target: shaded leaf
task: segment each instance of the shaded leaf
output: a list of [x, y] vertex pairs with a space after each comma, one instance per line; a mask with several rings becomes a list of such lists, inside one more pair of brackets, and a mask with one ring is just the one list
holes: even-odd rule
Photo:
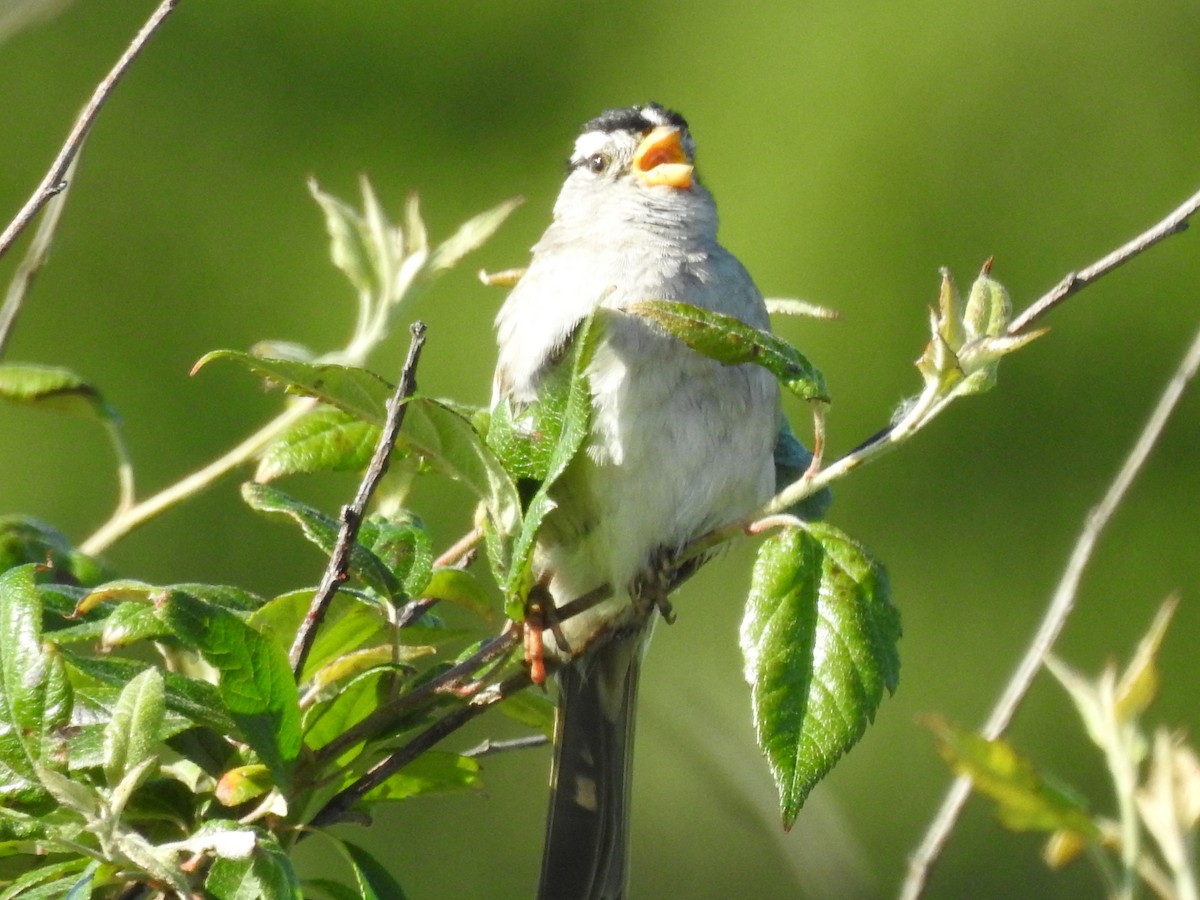
[[[304, 535], [327, 555], [331, 555], [336, 545], [341, 525], [339, 521], [273, 487], [255, 482], [248, 482], [242, 485], [242, 495], [247, 504], [257, 511], [269, 515], [282, 517], [299, 524]], [[378, 557], [356, 541], [351, 547], [350, 572], [373, 590], [387, 597], [394, 597], [400, 594], [400, 584], [388, 568]]]
[[355, 844], [344, 841], [340, 843], [353, 870], [360, 897], [364, 900], [404, 900], [405, 896], [403, 890], [387, 869], [363, 848]]
[[698, 352], [725, 365], [756, 364], [768, 369], [789, 391], [801, 399], [828, 401], [828, 393], [821, 373], [797, 350], [779, 337], [748, 325], [735, 318], [683, 303], [656, 300], [633, 304], [627, 311], [645, 318]]
[[285, 785], [300, 748], [300, 721], [297, 690], [286, 656], [277, 644], [255, 630], [235, 614], [180, 591], [172, 591], [158, 612], [179, 638], [199, 650], [206, 660], [220, 672], [218, 689], [223, 705], [237, 724], [241, 735], [270, 769], [279, 785]]
[[429, 581], [433, 559], [432, 539], [419, 518], [400, 509], [391, 515], [372, 515], [363, 520], [357, 540], [378, 558], [390, 571], [393, 577], [402, 584], [404, 596], [412, 598], [420, 595]]
[[811, 523], [804, 529], [786, 529], [765, 541], [758, 553], [740, 635], [746, 678], [751, 686], [756, 735], [779, 789], [784, 826], [789, 829], [810, 790], [863, 735], [886, 691], [894, 691], [900, 670], [896, 645], [900, 632], [899, 615], [891, 605], [885, 569], [859, 545], [828, 524]]
[[319, 407], [300, 419], [273, 440], [263, 452], [254, 477], [256, 482], [267, 482], [283, 476], [328, 471], [358, 471], [366, 469], [380, 434], [380, 427], [357, 418], [336, 407]]
[[[315, 671], [340, 654], [354, 650], [368, 641], [385, 639], [390, 632], [387, 619], [379, 603], [365, 598], [343, 589], [336, 594], [329, 606], [305, 665], [302, 680], [308, 680]], [[272, 638], [285, 654], [290, 648], [292, 640], [311, 604], [315, 591], [308, 589], [282, 595], [269, 602], [249, 619], [252, 626]]]
[[83, 857], [78, 857], [64, 861], [60, 860], [31, 869], [21, 874], [10, 882], [0, 894], [0, 900], [11, 900], [15, 898], [39, 897], [56, 898], [64, 896], [64, 892], [81, 879], [81, 873], [86, 872], [86, 878], [89, 883], [96, 864]]
[[1013, 831], [1073, 831], [1093, 842], [1100, 840], [1100, 832], [1083, 803], [1069, 791], [1038, 772], [1032, 763], [1017, 753], [1011, 745], [1001, 739], [989, 740], [979, 735], [952, 725], [937, 717], [931, 717], [925, 721], [937, 739], [939, 752], [958, 773], [970, 777], [976, 790], [994, 800], [1002, 823]]
[[0, 516], [0, 572], [28, 563], [49, 564], [52, 568], [39, 576], [39, 580], [53, 579], [60, 582], [88, 585], [97, 583], [108, 576], [104, 567], [100, 562], [76, 550], [65, 536], [55, 529], [30, 516]]

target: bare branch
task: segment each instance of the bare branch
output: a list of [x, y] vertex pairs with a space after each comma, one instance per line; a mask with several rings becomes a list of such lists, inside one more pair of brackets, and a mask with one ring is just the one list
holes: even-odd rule
[[387, 405], [387, 416], [372, 458], [352, 503], [342, 508], [341, 526], [331, 558], [304, 620], [299, 627], [289, 655], [295, 677], [299, 680], [318, 628], [337, 589], [348, 578], [351, 553], [369, 501], [385, 473], [407, 409], [407, 401], [416, 388], [415, 371], [425, 340], [426, 325], [418, 321], [410, 326], [411, 342], [398, 385]]
[[42, 207], [66, 186], [64, 176], [80, 149], [101, 108], [120, 79], [170, 12], [176, 7], [180, 0], [163, 0], [127, 47], [111, 70], [97, 86], [92, 96], [79, 115], [60, 151], [36, 190], [0, 237], [0, 256], [1, 258]]
[[[1124, 463], [1100, 502], [1089, 514], [1038, 630], [982, 730], [983, 737], [993, 740], [1004, 733], [1028, 691], [1046, 656], [1059, 636], [1074, 605], [1080, 581], [1101, 533], [1109, 522], [1145, 463], [1185, 389], [1200, 368], [1200, 332], [1196, 333], [1191, 345], [1171, 379]], [[900, 893], [901, 900], [914, 900], [922, 894], [932, 867], [948, 839], [970, 791], [970, 778], [960, 777], [955, 780], [911, 861], [909, 871]]]
[[549, 744], [551, 740], [541, 733], [505, 740], [499, 740], [485, 739], [477, 745], [461, 753], [462, 757], [477, 758], [515, 750], [536, 748]]
[[1010, 335], [1018, 334], [1065, 300], [1124, 263], [1148, 249], [1163, 239], [1186, 230], [1189, 220], [1200, 208], [1200, 192], [1197, 192], [1166, 217], [1120, 247], [1114, 250], [1081, 271], [1069, 273], [1053, 289], [1033, 303], [1011, 322], [1007, 330]]

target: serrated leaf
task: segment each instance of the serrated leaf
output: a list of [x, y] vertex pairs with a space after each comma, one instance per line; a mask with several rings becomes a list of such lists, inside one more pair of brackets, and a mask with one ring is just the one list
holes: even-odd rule
[[754, 364], [767, 368], [791, 393], [802, 399], [828, 401], [828, 393], [822, 375], [800, 352], [777, 336], [750, 326], [735, 318], [683, 303], [656, 300], [633, 304], [627, 311], [645, 318], [698, 352], [725, 365]]
[[[531, 439], [542, 445], [536, 469], [526, 475], [541, 481], [526, 508], [520, 531], [513, 543], [511, 558], [504, 582], [506, 613], [515, 620], [521, 618], [531, 576], [530, 568], [538, 534], [545, 518], [555, 506], [550, 493], [586, 441], [591, 421], [592, 399], [587, 370], [603, 331], [592, 314], [579, 325], [571, 339], [570, 350], [546, 376], [546, 384], [537, 402], [522, 408], [521, 417], [532, 415], [534, 423]], [[509, 420], [502, 411], [507, 404], [503, 401], [493, 413], [492, 427]], [[510, 433], [498, 437], [498, 442], [511, 444], [517, 439]]]
[[215, 360], [223, 359], [233, 361], [254, 374], [283, 385], [294, 393], [315, 398], [326, 404], [343, 410], [359, 420], [376, 425], [382, 425], [386, 416], [386, 404], [395, 387], [366, 369], [327, 363], [317, 364], [290, 360], [259, 357], [241, 351], [217, 350], [204, 355], [193, 367], [193, 373]]
[[353, 870], [360, 897], [364, 900], [405, 900], [405, 895], [400, 885], [385, 867], [363, 848], [353, 843], [342, 841], [340, 844]]
[[[328, 555], [333, 553], [341, 526], [337, 520], [271, 486], [248, 481], [242, 487], [243, 500], [253, 509], [270, 516], [280, 516], [298, 524], [306, 537]], [[369, 550], [356, 541], [351, 548], [351, 573], [372, 589], [386, 597], [397, 597], [402, 586], [384, 563]]]
[[50, 742], [57, 729], [68, 723], [72, 705], [71, 689], [58, 650], [42, 641], [42, 607], [35, 580], [35, 565], [23, 565], [0, 574], [0, 638], [4, 650], [0, 655], [0, 797], [6, 802], [34, 802], [45, 798], [37, 772], [45, 764], [49, 766]]
[[149, 668], [136, 677], [122, 690], [105, 731], [103, 764], [106, 780], [110, 788], [115, 788], [129, 772], [153, 757], [160, 740], [160, 733], [165, 715], [165, 688], [162, 676], [157, 668]]
[[272, 441], [263, 452], [254, 476], [256, 482], [266, 482], [288, 475], [333, 471], [359, 471], [368, 466], [380, 434], [379, 426], [361, 420], [338, 408], [321, 407], [304, 416]]
[[468, 418], [445, 404], [428, 398], [414, 397], [410, 401], [397, 444], [422, 455], [441, 473], [466, 485], [484, 502], [497, 529], [504, 534], [513, 534], [520, 520], [521, 508], [515, 485], [495, 455], [485, 444]]
[[[164, 700], [167, 708], [198, 724], [206, 725], [222, 735], [237, 732], [237, 725], [226, 711], [216, 686], [172, 672], [160, 670], [164, 681]], [[113, 657], [101, 658], [64, 651], [62, 655], [65, 662], [72, 668], [101, 684], [121, 688], [152, 664]]]
[[1002, 823], [1011, 830], [1052, 832], [1063, 830], [1077, 832], [1092, 841], [1100, 840], [1100, 831], [1082, 802], [1066, 789], [1051, 782], [1009, 744], [1001, 739], [989, 740], [979, 735], [952, 725], [937, 717], [930, 717], [926, 723], [936, 737], [940, 754], [960, 774], [970, 777], [976, 790], [994, 800]]
[[900, 667], [896, 645], [900, 632], [899, 615], [890, 602], [886, 573], [881, 564], [843, 533], [825, 523], [811, 523], [803, 529], [786, 529], [765, 541], [758, 553], [740, 635], [746, 678], [751, 686], [756, 737], [767, 758], [778, 789], [785, 829], [791, 826], [810, 790], [861, 737], [882, 699], [884, 690], [895, 691]]
[[452, 236], [440, 244], [434, 251], [429, 260], [429, 268], [431, 272], [439, 272], [451, 268], [469, 253], [481, 246], [493, 235], [507, 218], [523, 201], [519, 196], [504, 201], [496, 206], [473, 217], [462, 224]]
[[390, 515], [375, 514], [367, 517], [360, 527], [358, 541], [378, 558], [402, 585], [404, 595], [411, 598], [420, 595], [429, 581], [433, 560], [432, 539], [419, 518], [401, 509]]
[[76, 374], [64, 368], [27, 364], [0, 364], [0, 399], [13, 403], [90, 416], [106, 421], [115, 421], [117, 416], [104, 400], [98, 389]]
[[208, 662], [220, 672], [218, 690], [223, 704], [239, 727], [240, 734], [270, 769], [280, 787], [286, 785], [300, 748], [300, 720], [297, 689], [285, 654], [277, 644], [251, 627], [235, 614], [180, 591], [172, 591], [158, 611], [174, 634], [186, 643], [197, 648]]

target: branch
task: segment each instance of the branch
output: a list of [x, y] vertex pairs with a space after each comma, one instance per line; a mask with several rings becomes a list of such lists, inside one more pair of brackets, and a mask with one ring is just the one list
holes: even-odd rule
[[[1185, 389], [1200, 368], [1200, 334], [1199, 330], [1124, 463], [1098, 505], [1089, 514], [1038, 630], [982, 730], [983, 736], [989, 740], [997, 738], [1006, 730], [1072, 611], [1081, 579], [1100, 535], [1109, 522], [1145, 463]], [[970, 777], [960, 776], [954, 782], [910, 863], [909, 872], [900, 892], [901, 900], [914, 900], [923, 892], [932, 867], [948, 839], [970, 791]]]
[[1073, 272], [1066, 275], [1058, 285], [1031, 305], [1011, 322], [1007, 330], [1009, 335], [1016, 335], [1070, 297], [1119, 266], [1166, 238], [1186, 230], [1190, 219], [1200, 208], [1200, 193], [1199, 191], [1163, 219], [1126, 243], [1079, 272]]
[[92, 96], [79, 115], [66, 140], [39, 186], [0, 237], [0, 256], [1, 258], [42, 207], [53, 197], [65, 188], [64, 176], [79, 151], [101, 108], [120, 79], [170, 12], [175, 8], [180, 0], [163, 0], [128, 46], [110, 71], [95, 89]]
[[327, 826], [344, 820], [350, 815], [354, 805], [398, 771], [469, 721], [530, 684], [529, 672], [521, 671], [490, 689], [481, 693], [465, 704], [438, 720], [395, 753], [376, 764], [360, 779], [333, 797], [310, 822], [314, 827]]
[[407, 401], [416, 388], [416, 368], [425, 340], [426, 326], [418, 320], [410, 326], [411, 342], [398, 385], [387, 405], [387, 416], [372, 458], [352, 503], [342, 508], [340, 530], [331, 558], [305, 618], [298, 629], [289, 657], [294, 675], [299, 680], [317, 631], [338, 588], [349, 576], [351, 553], [369, 501], [385, 473], [407, 409]]

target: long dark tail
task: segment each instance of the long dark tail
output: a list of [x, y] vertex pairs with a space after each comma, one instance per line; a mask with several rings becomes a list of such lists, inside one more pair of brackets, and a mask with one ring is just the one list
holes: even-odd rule
[[558, 672], [559, 697], [549, 811], [539, 892], [539, 900], [613, 900], [624, 897], [627, 871], [629, 791], [637, 690], [644, 632], [640, 631], [614, 639]]

